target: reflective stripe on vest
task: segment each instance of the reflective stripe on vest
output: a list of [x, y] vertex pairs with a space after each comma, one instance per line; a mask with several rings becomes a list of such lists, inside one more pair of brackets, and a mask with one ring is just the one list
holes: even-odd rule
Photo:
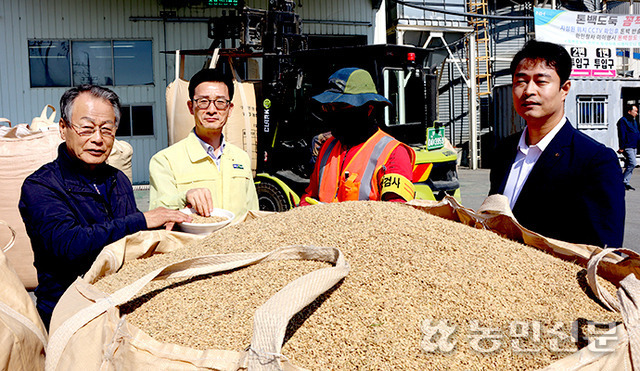
[[319, 169], [319, 173], [318, 184], [322, 184], [322, 181], [324, 173], [324, 169], [329, 159], [334, 147], [338, 141], [333, 137], [332, 137], [328, 139], [329, 141], [321, 156]]
[[394, 140], [391, 136], [383, 136], [376, 144], [371, 154], [362, 177], [362, 182], [359, 191], [359, 200], [369, 200], [370, 195], [372, 190], [372, 184], [373, 176], [378, 160], [381, 155], [387, 144]]
[[[411, 155], [413, 167], [415, 159], [414, 151], [379, 129], [373, 136], [369, 138], [343, 168], [341, 167], [346, 155], [337, 139], [331, 137], [323, 146], [318, 157], [318, 199], [323, 202], [331, 202], [351, 200], [379, 200], [379, 192], [376, 175], [379, 169], [387, 161], [390, 154], [399, 146], [407, 147]], [[341, 178], [346, 171], [357, 175], [356, 181], [360, 184], [351, 198], [339, 198]]]

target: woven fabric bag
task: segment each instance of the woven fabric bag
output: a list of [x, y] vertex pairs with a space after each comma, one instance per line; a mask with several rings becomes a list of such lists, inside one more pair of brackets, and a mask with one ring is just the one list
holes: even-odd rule
[[[75, 364], [104, 369], [158, 367], [188, 369], [298, 369], [279, 353], [283, 338], [267, 336], [264, 339], [274, 339], [270, 346], [262, 347], [256, 337], [264, 323], [274, 323], [265, 327], [271, 329], [282, 328], [283, 319], [261, 321], [260, 318], [275, 318], [277, 310], [264, 316], [257, 312], [254, 322], [254, 341], [247, 352], [235, 352], [219, 350], [200, 351], [175, 345], [159, 343], [125, 321], [113, 307], [123, 301], [115, 296], [119, 291], [110, 296], [98, 291], [91, 284], [100, 276], [117, 270], [126, 260], [159, 252], [168, 252], [172, 243], [189, 243], [194, 237], [166, 232], [150, 239], [148, 234], [138, 234], [127, 238], [149, 239], [148, 243], [119, 241], [124, 246], [105, 249], [90, 271], [63, 297], [65, 305], [56, 307], [52, 324], [53, 335], [50, 342], [63, 344], [48, 348], [51, 364], [51, 370], [73, 368]], [[559, 258], [580, 264], [588, 268], [588, 280], [593, 290], [610, 308], [621, 312], [624, 322], [609, 333], [595, 339], [592, 344], [607, 342], [607, 348], [589, 346], [549, 366], [550, 370], [632, 369], [634, 365], [638, 368], [638, 332], [636, 328], [640, 318], [637, 305], [640, 289], [637, 278], [640, 256], [630, 251], [627, 258], [593, 246], [572, 244], [544, 237], [520, 226], [501, 197], [489, 197], [478, 212], [463, 207], [452, 198], [447, 198], [441, 202], [415, 201], [411, 205], [426, 212], [478, 228], [491, 230], [499, 234], [545, 251]], [[185, 274], [193, 264], [199, 267], [208, 265], [215, 256], [198, 258], [173, 264], [163, 273], [153, 272], [149, 275], [170, 275], [180, 270], [174, 264], [185, 264], [186, 269], [175, 274]], [[598, 286], [597, 275], [607, 279], [620, 287], [618, 293], [619, 303]], [[85, 314], [82, 321], [70, 320], [98, 302], [108, 309]], [[244, 257], [248, 261], [263, 258], [250, 254], [230, 254]], [[227, 267], [235, 267], [237, 263], [226, 261]], [[91, 363], [84, 363], [88, 354], [92, 355]], [[144, 285], [145, 279], [130, 286]], [[158, 354], [171, 355], [158, 360]], [[135, 251], [145, 244], [149, 245], [140, 251]], [[336, 360], [336, 368], [340, 367], [340, 360]]]
[[[13, 269], [5, 256], [4, 252], [12, 247], [15, 239], [11, 238], [7, 241], [3, 239], [4, 248], [0, 250], [0, 303], [0, 370], [44, 370], [45, 348], [47, 344], [47, 333], [33, 302], [16, 273]], [[4, 221], [0, 221], [0, 228], [12, 230]], [[11, 237], [15, 237], [14, 232]]]
[[[193, 241], [196, 237], [176, 232], [154, 231], [143, 231], [127, 237], [109, 246], [102, 251], [88, 273], [77, 281], [67, 290], [54, 310], [46, 362], [46, 370], [76, 370], [99, 369], [103, 370], [176, 369], [188, 370], [192, 369], [233, 370], [248, 368], [254, 370], [301, 370], [289, 362], [280, 352], [288, 321], [298, 312], [336, 284], [348, 274], [349, 267], [341, 252], [337, 248], [305, 246], [291, 246], [264, 253], [244, 253], [204, 256], [173, 263], [158, 269], [140, 278], [136, 282], [109, 295], [96, 289], [92, 284], [99, 277], [116, 271], [125, 260], [146, 256], [154, 252], [171, 251], [175, 246]], [[273, 296], [256, 311], [254, 318], [254, 331], [250, 347], [245, 351], [217, 350], [197, 350], [156, 341], [121, 317], [116, 307], [130, 300], [150, 281], [174, 278], [184, 278], [239, 269], [264, 262], [279, 260], [304, 260], [327, 261], [335, 266], [316, 270], [293, 281]]]
[[[3, 179], [0, 183], [0, 192], [3, 196], [0, 200], [0, 219], [5, 220], [17, 233], [15, 245], [6, 255], [26, 288], [31, 290], [37, 286], [36, 270], [33, 264], [34, 259], [30, 241], [27, 235], [26, 230], [18, 209], [18, 204], [22, 184], [27, 177], [43, 165], [57, 158], [57, 148], [62, 141], [56, 126], [55, 130], [47, 130], [48, 126], [43, 126], [37, 131], [33, 131], [25, 124], [20, 124], [13, 127], [5, 128], [0, 133], [0, 169]], [[0, 237], [6, 232], [0, 230]]]
[[106, 162], [110, 165], [122, 171], [128, 177], [130, 182], [133, 182], [132, 164], [133, 152], [133, 147], [127, 142], [122, 140], [114, 139], [114, 144], [111, 152]]
[[[548, 366], [545, 370], [610, 371], [640, 369], [640, 279], [640, 254], [626, 249], [603, 249], [589, 245], [569, 243], [542, 236], [521, 226], [512, 214], [505, 195], [494, 195], [488, 197], [477, 212], [463, 207], [453, 197], [447, 197], [441, 202], [414, 200], [410, 204], [415, 207], [450, 220], [454, 220], [474, 227], [491, 230], [505, 237], [542, 250], [558, 258], [579, 264], [587, 269], [587, 276], [589, 285], [600, 301], [608, 308], [622, 315], [623, 323], [615, 327], [608, 332], [595, 339], [586, 347]], [[597, 276], [605, 278], [618, 287], [616, 299], [598, 283]], [[626, 253], [626, 258], [614, 252]]]
[[[250, 157], [252, 170], [255, 176], [257, 160], [257, 113], [255, 84], [251, 82], [241, 82], [234, 70], [234, 95], [232, 99], [233, 107], [226, 124], [223, 129], [225, 140], [247, 152]], [[166, 87], [167, 127], [169, 140], [167, 144], [171, 145], [187, 137], [194, 127], [194, 117], [189, 111], [187, 104], [189, 100], [188, 81], [183, 78], [180, 66], [184, 64], [183, 59], [184, 55], [180, 55], [178, 50], [176, 57], [175, 79]], [[215, 68], [211, 64], [209, 68]]]

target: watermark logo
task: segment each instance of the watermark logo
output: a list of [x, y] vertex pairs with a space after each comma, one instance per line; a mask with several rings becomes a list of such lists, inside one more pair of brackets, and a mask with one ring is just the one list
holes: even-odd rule
[[457, 342], [451, 339], [457, 328], [457, 325], [450, 326], [447, 321], [424, 320], [421, 325], [421, 330], [424, 335], [421, 342], [422, 349], [429, 353], [440, 352], [448, 353], [454, 350]]
[[470, 333], [469, 338], [469, 344], [472, 350], [482, 353], [492, 353], [497, 351], [501, 348], [503, 335], [501, 333], [499, 328], [482, 327], [477, 320], [471, 320], [469, 323], [469, 329]]
[[465, 339], [470, 349], [479, 353], [490, 354], [509, 348], [513, 354], [532, 354], [548, 351], [552, 353], [572, 353], [586, 345], [591, 352], [608, 353], [614, 350], [619, 338], [617, 331], [617, 323], [604, 323], [582, 320], [569, 323], [557, 322], [546, 324], [541, 321], [522, 321], [514, 320], [502, 326], [485, 326], [478, 320], [469, 320], [465, 323], [456, 324], [452, 321], [446, 320], [425, 319], [419, 326], [423, 335], [420, 345], [423, 350], [428, 353], [449, 353], [455, 350], [459, 344], [459, 340]]

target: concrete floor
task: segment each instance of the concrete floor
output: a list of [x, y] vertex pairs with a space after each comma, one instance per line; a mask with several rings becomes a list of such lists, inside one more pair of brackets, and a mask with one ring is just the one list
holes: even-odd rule
[[636, 168], [630, 182], [632, 186], [636, 188], [636, 191], [627, 191], [625, 200], [626, 204], [625, 235], [624, 238], [624, 247], [628, 248], [635, 251], [640, 252], [640, 168]]
[[489, 170], [485, 169], [469, 170], [471, 169], [459, 167], [458, 173], [460, 184], [461, 200], [463, 206], [476, 210], [480, 207], [487, 196], [489, 192]]

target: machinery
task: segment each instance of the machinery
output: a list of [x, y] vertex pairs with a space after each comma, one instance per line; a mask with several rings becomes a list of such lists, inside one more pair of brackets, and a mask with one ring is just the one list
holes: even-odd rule
[[268, 11], [242, 8], [240, 14], [211, 20], [209, 36], [215, 40], [206, 54], [223, 43], [223, 39], [239, 39], [241, 45], [235, 49], [226, 49], [219, 55], [228, 57], [228, 64], [232, 63], [243, 79], [247, 77], [248, 59], [259, 59], [261, 76], [256, 91], [257, 109], [257, 169], [255, 180], [261, 210], [284, 211], [297, 205], [308, 184], [313, 168], [311, 145], [314, 136], [327, 131], [327, 126], [315, 113], [311, 97], [325, 90], [329, 76], [338, 69], [345, 67], [358, 67], [368, 71], [376, 84], [378, 92], [393, 102], [393, 107], [385, 108], [378, 120], [382, 129], [386, 132], [415, 149], [417, 157], [414, 175], [416, 198], [438, 200], [447, 194], [459, 198], [459, 184], [457, 176], [457, 155], [444, 136], [444, 130], [437, 121], [437, 78], [428, 62], [429, 51], [418, 47], [393, 45], [373, 45], [311, 50], [307, 48], [307, 40], [301, 33], [301, 20], [293, 11], [295, 4], [290, 0], [270, 0]]

